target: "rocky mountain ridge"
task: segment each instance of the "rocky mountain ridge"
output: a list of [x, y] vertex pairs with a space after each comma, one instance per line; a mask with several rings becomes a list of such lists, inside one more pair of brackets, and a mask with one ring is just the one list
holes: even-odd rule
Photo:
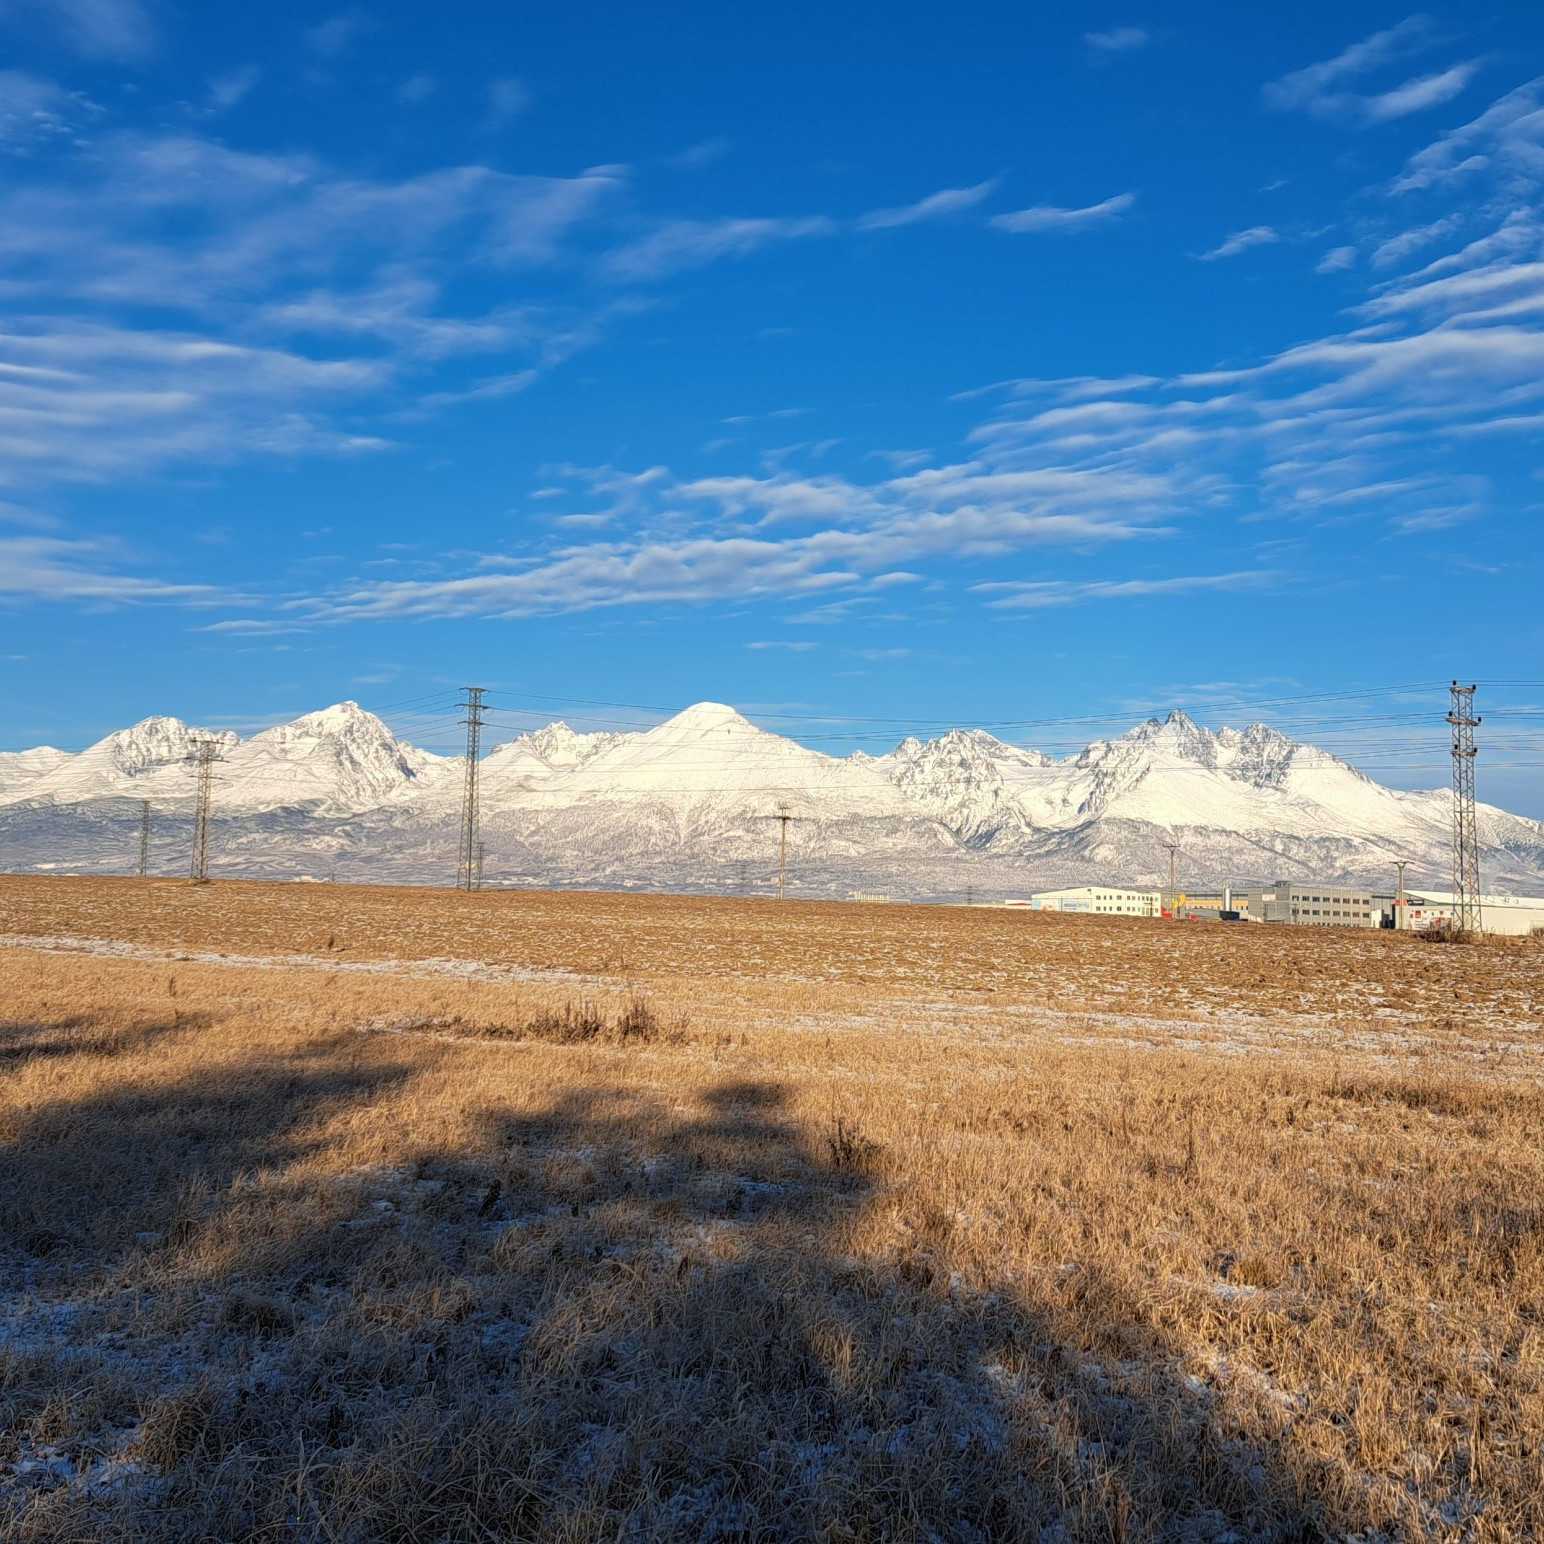
[[[1260, 724], [1212, 731], [1177, 710], [1058, 759], [976, 729], [903, 740], [885, 755], [830, 756], [758, 727], [727, 705], [702, 702], [645, 731], [581, 733], [558, 721], [494, 747], [479, 764], [488, 875], [512, 882], [714, 885], [733, 873], [750, 885], [765, 883], [779, 813], [786, 813], [794, 866], [825, 894], [856, 886], [919, 894], [940, 889], [939, 874], [980, 874], [983, 893], [1018, 893], [1060, 882], [1156, 883], [1167, 872], [1167, 842], [1179, 842], [1192, 885], [1280, 875], [1384, 880], [1398, 857], [1435, 882], [1446, 873], [1450, 802], [1447, 791], [1405, 792], [1383, 787], [1338, 757]], [[317, 868], [405, 879], [435, 877], [461, 801], [461, 759], [427, 752], [398, 739], [379, 717], [348, 701], [242, 739], [226, 733], [214, 808], [227, 870], [328, 877]], [[85, 838], [129, 817], [128, 801], [151, 800], [168, 840], [192, 805], [191, 741], [204, 732], [160, 716], [112, 734], [75, 756], [44, 747], [0, 757], [0, 860], [15, 868], [75, 863]], [[1513, 889], [1544, 888], [1544, 824], [1482, 805], [1480, 823], [1486, 880]]]

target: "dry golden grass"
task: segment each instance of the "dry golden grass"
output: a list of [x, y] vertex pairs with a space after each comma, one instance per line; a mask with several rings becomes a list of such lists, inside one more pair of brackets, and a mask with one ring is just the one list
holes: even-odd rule
[[[1539, 947], [1431, 949], [1385, 936], [898, 908], [246, 886], [0, 881], [0, 1217], [0, 1534], [9, 1539], [467, 1539], [1532, 1538], [1544, 1536], [1544, 1231]], [[68, 952], [67, 938], [121, 941], [137, 955]]]

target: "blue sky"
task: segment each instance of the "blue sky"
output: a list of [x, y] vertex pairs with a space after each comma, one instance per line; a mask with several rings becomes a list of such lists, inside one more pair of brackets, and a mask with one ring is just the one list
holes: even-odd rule
[[[1410, 12], [1400, 6], [1302, 5], [1287, 29], [1268, 8], [1172, 4], [1153, 9], [900, 4], [198, 7], [166, 0], [11, 0], [0, 5], [0, 627], [5, 745], [79, 745], [152, 711], [248, 729], [345, 697], [429, 708], [393, 722], [448, 747], [455, 686], [491, 685], [510, 729], [564, 712], [573, 722], [650, 722], [650, 710], [714, 697], [831, 748], [878, 747], [910, 724], [1041, 721], [1011, 735], [1058, 751], [1149, 707], [1180, 702], [1215, 722], [1261, 716], [1340, 746], [1386, 782], [1421, 786], [1443, 778], [1441, 696], [1415, 684], [1477, 677], [1483, 707], [1508, 713], [1481, 795], [1544, 815], [1531, 706], [1541, 698], [1538, 514], [1544, 498], [1544, 12], [1519, 5]], [[1381, 686], [1336, 727], [1317, 694]]]

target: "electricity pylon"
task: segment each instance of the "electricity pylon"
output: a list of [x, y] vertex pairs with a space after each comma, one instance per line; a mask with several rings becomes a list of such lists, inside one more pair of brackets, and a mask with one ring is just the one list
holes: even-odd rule
[[484, 687], [465, 687], [465, 701], [461, 705], [466, 715], [462, 721], [467, 728], [462, 815], [458, 860], [457, 888], [472, 891], [479, 889], [481, 875], [479, 785], [479, 761]]
[[190, 878], [196, 883], [208, 883], [208, 839], [210, 810], [214, 773], [214, 764], [222, 758], [223, 741], [213, 737], [192, 739], [190, 757], [196, 768], [197, 783], [194, 836]]
[[1461, 932], [1477, 932], [1482, 928], [1475, 784], [1475, 760], [1477, 753], [1472, 732], [1482, 721], [1473, 715], [1474, 684], [1464, 687], [1455, 680], [1450, 685], [1451, 708], [1446, 720], [1452, 728], [1453, 798], [1452, 866], [1453, 876], [1453, 922]]
[[138, 877], [146, 877], [148, 870], [148, 860], [151, 817], [151, 805], [149, 800], [142, 800], [141, 805], [141, 812], [139, 836]]

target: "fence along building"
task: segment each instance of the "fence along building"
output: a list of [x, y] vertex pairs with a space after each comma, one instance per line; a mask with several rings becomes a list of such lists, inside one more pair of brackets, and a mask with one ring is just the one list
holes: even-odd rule
[[1025, 904], [1031, 909], [1074, 913], [1158, 917], [1163, 913], [1160, 891], [1084, 886], [1040, 892], [1030, 896]]
[[1383, 900], [1368, 889], [1334, 886], [1316, 882], [1301, 884], [1278, 881], [1274, 885], [1246, 892], [1248, 913], [1251, 919], [1311, 926], [1340, 927], [1377, 927], [1382, 925]]

